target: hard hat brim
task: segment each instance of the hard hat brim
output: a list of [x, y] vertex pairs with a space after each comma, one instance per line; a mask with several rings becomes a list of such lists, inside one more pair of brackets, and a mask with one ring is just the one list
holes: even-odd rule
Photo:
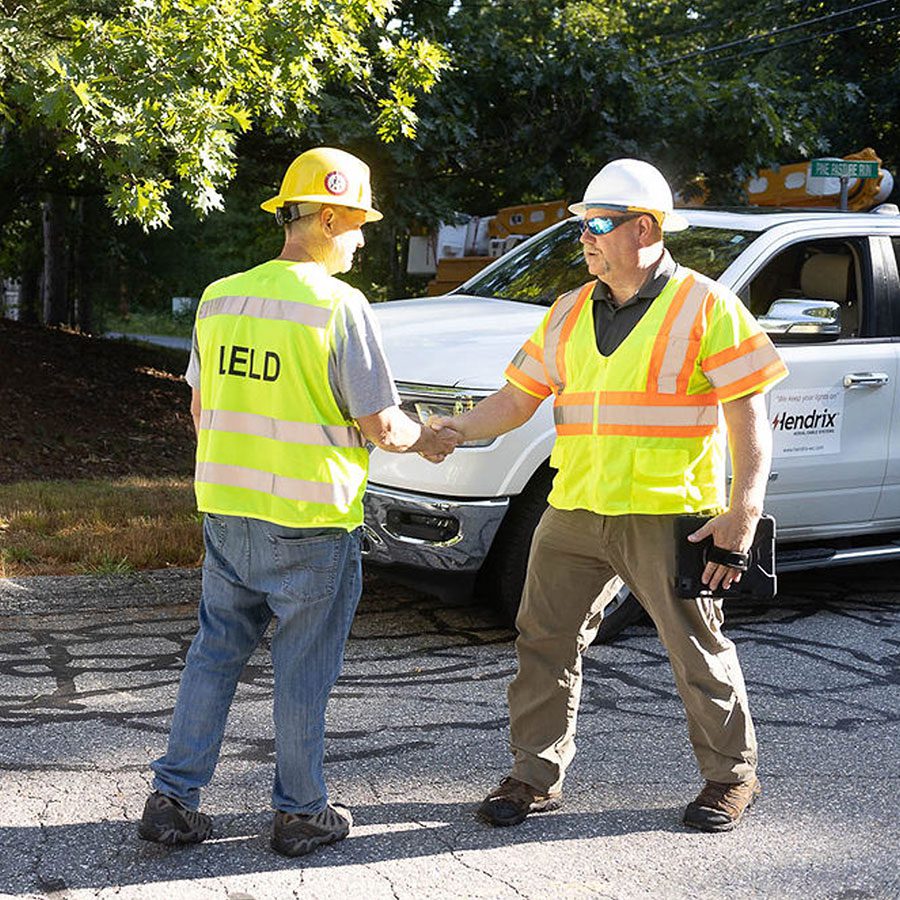
[[[573, 215], [583, 216], [589, 208], [604, 208], [647, 212], [651, 214], [663, 211], [645, 210], [619, 203], [612, 203], [599, 200], [594, 200], [587, 202], [580, 202], [569, 205], [568, 209]], [[689, 228], [689, 221], [674, 210], [662, 213], [663, 217], [662, 228], [663, 232], [677, 232]]]
[[261, 209], [272, 214], [280, 207], [288, 203], [320, 203], [324, 205], [339, 206], [361, 210], [366, 213], [366, 223], [377, 222], [383, 218], [383, 214], [372, 207], [361, 207], [351, 203], [342, 202], [340, 198], [328, 194], [322, 195], [285, 196], [278, 195], [260, 204]]

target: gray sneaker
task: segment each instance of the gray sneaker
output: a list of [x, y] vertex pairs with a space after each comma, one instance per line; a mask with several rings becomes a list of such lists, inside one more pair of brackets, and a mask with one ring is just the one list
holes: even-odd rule
[[310, 815], [300, 815], [277, 810], [272, 824], [271, 846], [275, 851], [285, 856], [294, 857], [307, 854], [319, 846], [336, 842], [346, 838], [352, 826], [352, 816], [349, 810], [340, 806], [333, 806], [329, 804], [321, 812]]
[[188, 809], [174, 799], [155, 791], [147, 799], [138, 830], [139, 837], [145, 840], [168, 845], [198, 843], [207, 839], [212, 834], [212, 821], [210, 816]]

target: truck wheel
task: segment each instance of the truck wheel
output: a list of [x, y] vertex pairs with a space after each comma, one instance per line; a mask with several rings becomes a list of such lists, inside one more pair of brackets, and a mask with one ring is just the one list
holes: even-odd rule
[[[476, 594], [496, 604], [509, 625], [514, 625], [524, 584], [531, 541], [535, 529], [547, 505], [547, 499], [552, 481], [552, 472], [546, 467], [537, 472], [523, 492], [512, 500], [509, 510], [489, 552], [476, 583]], [[617, 596], [607, 607], [595, 642], [609, 642], [627, 627], [643, 617], [643, 609], [624, 583]]]

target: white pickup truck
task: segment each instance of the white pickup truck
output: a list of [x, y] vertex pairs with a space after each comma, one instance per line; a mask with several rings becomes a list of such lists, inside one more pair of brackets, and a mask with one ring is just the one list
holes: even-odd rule
[[[774, 455], [766, 508], [778, 521], [778, 571], [900, 558], [900, 282], [900, 215], [895, 205], [885, 205], [872, 213], [681, 210], [692, 227], [666, 237], [674, 259], [724, 283], [740, 296], [771, 335], [789, 366], [790, 376], [770, 392], [767, 403], [774, 436]], [[518, 605], [531, 534], [545, 506], [552, 473], [548, 463], [554, 436], [551, 403], [546, 401], [527, 425], [491, 441], [464, 446], [438, 467], [416, 457], [373, 452], [366, 501], [366, 556], [373, 563], [468, 576], [512, 618]], [[444, 297], [392, 301], [375, 306], [405, 410], [417, 419], [464, 409], [503, 385], [504, 367], [558, 295], [589, 280], [582, 258], [577, 221], [568, 219], [532, 238]], [[625, 586], [607, 612], [600, 638], [607, 640], [641, 613]]]

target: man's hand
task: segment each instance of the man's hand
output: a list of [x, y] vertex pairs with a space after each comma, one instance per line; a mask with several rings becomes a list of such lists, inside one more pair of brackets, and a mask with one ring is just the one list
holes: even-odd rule
[[[688, 537], [695, 543], [712, 534], [714, 545], [724, 550], [745, 553], [750, 549], [762, 511], [771, 458], [772, 434], [767, 418], [765, 400], [761, 392], [723, 403], [723, 411], [728, 432], [728, 445], [731, 452], [733, 475], [729, 510], [709, 520], [705, 525]], [[708, 562], [700, 579], [713, 591], [721, 585], [725, 590], [741, 579], [741, 571], [730, 566]]]
[[448, 429], [453, 431], [457, 434], [458, 440], [460, 443], [466, 440], [463, 432], [463, 428], [459, 420], [460, 416], [452, 417], [447, 417], [432, 415], [427, 419], [427, 425], [435, 431], [439, 431], [442, 429]]
[[420, 456], [431, 462], [436, 464], [444, 461], [462, 441], [461, 434], [452, 428], [439, 425], [431, 421], [437, 417], [432, 417], [423, 428], [423, 441], [427, 441], [427, 446], [418, 451]]
[[[687, 537], [689, 541], [698, 542], [711, 535], [715, 546], [726, 550], [747, 553], [751, 547], [760, 515], [734, 508], [711, 519], [699, 529]], [[716, 590], [721, 584], [724, 590], [740, 580], [742, 574], [739, 570], [726, 565], [708, 562], [701, 576], [701, 581], [712, 590]]]

